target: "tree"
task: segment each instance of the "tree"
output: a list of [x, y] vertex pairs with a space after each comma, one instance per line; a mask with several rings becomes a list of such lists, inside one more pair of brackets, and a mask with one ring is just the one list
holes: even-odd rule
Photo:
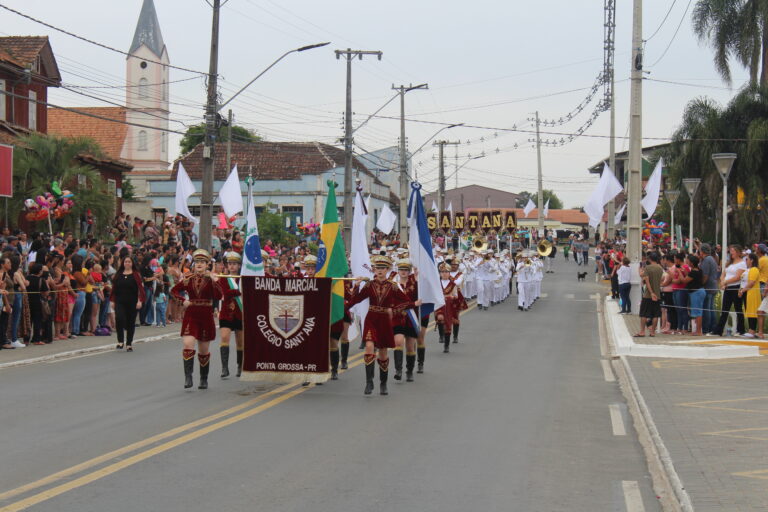
[[273, 213], [271, 210], [275, 208], [275, 205], [268, 202], [264, 209], [257, 217], [259, 233], [259, 238], [263, 241], [270, 239], [276, 244], [296, 245], [296, 237], [286, 230], [285, 225], [286, 214]]
[[[673, 135], [673, 142], [664, 153], [669, 171], [667, 186], [671, 188], [680, 188], [681, 179], [685, 177], [697, 177], [702, 179], [695, 201], [694, 230], [702, 239], [715, 240], [722, 209], [722, 179], [713, 165], [711, 157], [713, 153], [732, 152], [738, 155], [729, 178], [729, 239], [735, 242], [751, 242], [764, 239], [768, 233], [768, 176], [765, 171], [768, 166], [768, 146], [764, 142], [768, 137], [768, 87], [747, 87], [739, 93], [724, 107], [707, 98], [698, 98], [690, 102], [686, 107], [681, 125]], [[675, 211], [690, 207], [687, 194], [682, 193]], [[736, 204], [740, 188], [743, 194], [743, 204]]]
[[[548, 199], [550, 201], [549, 208], [552, 209], [563, 209], [563, 204], [559, 197], [550, 189], [543, 189], [543, 194], [544, 202], [542, 208], [546, 203]], [[524, 191], [519, 193], [520, 197], [518, 198], [516, 208], [524, 208], [527, 204], [529, 199], [533, 201], [538, 207], [538, 200], [537, 202], [538, 192], [533, 192]]]
[[[716, 69], [726, 83], [731, 84], [731, 60], [735, 59], [740, 65], [749, 70], [750, 76], [750, 85], [768, 85], [768, 3], [764, 0], [698, 0], [692, 15], [694, 32], [700, 41], [710, 44], [714, 51], [714, 61]], [[760, 80], [758, 83], [758, 72], [760, 72]], [[759, 68], [762, 59], [762, 69]]]
[[[205, 124], [201, 123], [189, 127], [180, 142], [181, 153], [185, 154], [189, 152], [199, 144], [204, 141], [205, 131]], [[261, 141], [262, 137], [258, 136], [254, 131], [233, 124], [232, 129], [232, 138], [233, 142], [254, 142]], [[228, 128], [223, 125], [218, 128], [217, 142], [226, 142], [228, 139]]]
[[122, 199], [128, 201], [135, 199], [135, 188], [130, 179], [124, 179], [122, 182]]
[[[102, 151], [96, 142], [88, 138], [68, 138], [38, 134], [32, 134], [21, 138], [14, 154], [14, 191], [10, 203], [11, 211], [23, 212], [25, 199], [36, 197], [52, 190], [52, 182], [57, 180], [62, 190], [67, 189], [74, 193], [72, 212], [60, 219], [60, 224], [72, 230], [82, 214], [90, 209], [96, 223], [95, 229], [108, 227], [114, 213], [114, 198], [107, 193], [107, 184], [95, 169], [78, 161], [77, 156], [83, 153], [101, 157]], [[38, 227], [47, 231], [47, 221], [42, 221]]]

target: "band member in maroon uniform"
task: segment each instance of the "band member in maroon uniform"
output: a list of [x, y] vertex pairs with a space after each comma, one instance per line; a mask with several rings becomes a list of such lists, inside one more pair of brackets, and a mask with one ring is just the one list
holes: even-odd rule
[[456, 305], [453, 312], [453, 343], [458, 343], [460, 323], [460, 312], [468, 309], [468, 305], [462, 291], [464, 281], [464, 277], [463, 273], [460, 269], [460, 261], [458, 256], [454, 255], [453, 259], [447, 260], [451, 266], [451, 270], [450, 275], [458, 291]]
[[388, 395], [387, 383], [389, 359], [387, 355], [387, 349], [395, 347], [392, 320], [395, 310], [402, 308], [412, 308], [421, 304], [420, 300], [413, 302], [391, 281], [387, 280], [388, 271], [392, 265], [390, 258], [383, 256], [374, 256], [370, 259], [374, 267], [374, 280], [368, 282], [351, 300], [350, 307], [369, 298], [369, 309], [366, 317], [362, 335], [365, 342], [365, 351], [364, 358], [366, 370], [366, 385], [364, 393], [368, 395], [373, 392], [374, 362], [377, 356], [373, 351], [378, 350], [378, 362], [380, 373], [380, 395]]
[[[416, 346], [418, 334], [408, 314], [408, 309], [397, 309], [393, 319], [396, 348], [394, 352], [395, 366], [394, 380], [401, 380], [402, 376], [403, 350], [406, 350], [406, 382], [413, 382], [413, 375], [416, 359]], [[414, 303], [417, 299], [417, 289], [415, 276], [411, 272], [412, 266], [410, 260], [406, 258], [397, 261], [397, 274], [393, 280], [398, 286]], [[418, 311], [413, 312], [414, 318], [418, 315]]]
[[[193, 272], [173, 287], [171, 294], [174, 298], [182, 301], [185, 308], [181, 329], [181, 334], [184, 348], [183, 353], [185, 380], [184, 388], [190, 388], [194, 384], [192, 380], [196, 342], [198, 351], [198, 358], [200, 365], [200, 381], [198, 389], [207, 389], [210, 357], [209, 346], [211, 340], [215, 339], [216, 333], [214, 318], [213, 302], [222, 298], [221, 288], [217, 284], [218, 279], [208, 270], [211, 258], [210, 254], [204, 249], [197, 249], [193, 254]], [[186, 297], [181, 293], [186, 292]]]
[[349, 309], [349, 305], [355, 291], [355, 287], [352, 281], [344, 281], [344, 298], [345, 302], [344, 315], [342, 322], [342, 328], [339, 345], [340, 351], [340, 369], [348, 369], [348, 364], [347, 363], [348, 359], [350, 344], [348, 335], [350, 326], [352, 322], [352, 317]]
[[244, 345], [243, 328], [242, 302], [240, 298], [239, 281], [242, 258], [238, 252], [230, 251], [225, 255], [227, 275], [232, 277], [224, 277], [218, 280], [223, 297], [219, 317], [220, 337], [221, 341], [220, 350], [222, 369], [221, 378], [224, 379], [230, 376], [228, 365], [230, 350], [230, 339], [234, 331], [236, 344], [237, 377], [241, 377]]
[[435, 311], [435, 318], [437, 325], [440, 338], [444, 345], [444, 354], [449, 352], [450, 341], [454, 311], [458, 297], [458, 289], [455, 283], [450, 276], [450, 265], [443, 263], [439, 266], [441, 282], [445, 300], [444, 306]]

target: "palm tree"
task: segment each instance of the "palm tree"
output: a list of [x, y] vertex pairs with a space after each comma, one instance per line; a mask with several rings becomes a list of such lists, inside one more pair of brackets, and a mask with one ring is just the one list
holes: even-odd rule
[[[698, 0], [692, 15], [694, 32], [701, 42], [709, 44], [715, 51], [714, 60], [716, 69], [726, 83], [730, 85], [732, 80], [731, 60], [735, 59], [740, 65], [749, 70], [750, 76], [750, 85], [768, 85], [768, 0]], [[758, 83], [758, 73], [760, 73], [760, 80]]]
[[[59, 227], [73, 229], [80, 217], [86, 210], [90, 209], [97, 224], [96, 229], [107, 227], [114, 211], [114, 198], [108, 195], [105, 181], [94, 168], [79, 162], [77, 158], [81, 153], [99, 157], [102, 153], [97, 143], [89, 138], [67, 138], [38, 134], [32, 134], [21, 138], [14, 154], [14, 193], [9, 205], [12, 212], [20, 212], [24, 210], [24, 199], [38, 196], [51, 191], [52, 181], [57, 181], [62, 189], [67, 189], [74, 193], [74, 206], [69, 214], [60, 220]], [[37, 226], [42, 228], [44, 223], [47, 232], [47, 221]]]

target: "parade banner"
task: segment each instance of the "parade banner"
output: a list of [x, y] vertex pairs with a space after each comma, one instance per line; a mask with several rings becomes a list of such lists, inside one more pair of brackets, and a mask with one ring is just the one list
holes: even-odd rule
[[455, 213], [453, 220], [453, 228], [459, 232], [462, 232], [465, 228], [465, 217], [464, 213]]
[[505, 214], [504, 225], [504, 229], [511, 233], [514, 233], [516, 226], [516, 221], [515, 212], [510, 211]]
[[474, 232], [479, 229], [480, 225], [480, 221], [478, 212], [470, 212], [466, 219], [466, 223], [469, 231]]
[[480, 224], [479, 228], [484, 232], [488, 233], [487, 232], [492, 229], [492, 219], [491, 212], [485, 211], [480, 212]]
[[426, 213], [426, 217], [427, 227], [431, 235], [437, 228], [437, 217], [435, 212], [428, 212], [430, 213]]
[[324, 382], [330, 378], [329, 356], [331, 278], [282, 278], [258, 276], [243, 276], [242, 283], [245, 352], [241, 380], [248, 381], [265, 381], [285, 383]]
[[[0, 144], [0, 197], [13, 197], [13, 146], [4, 145]], [[6, 101], [3, 96], [0, 101]]]
[[502, 218], [502, 214], [500, 210], [493, 210], [491, 213], [491, 219], [492, 229], [498, 232], [503, 228]]
[[452, 228], [452, 224], [451, 211], [445, 210], [441, 212], [440, 218], [439, 229], [447, 233]]

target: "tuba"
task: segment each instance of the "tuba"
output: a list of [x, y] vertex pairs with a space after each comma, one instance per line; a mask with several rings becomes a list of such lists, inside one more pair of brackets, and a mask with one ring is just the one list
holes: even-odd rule
[[485, 238], [486, 237], [478, 237], [473, 240], [472, 249], [470, 250], [477, 252], [482, 252], [486, 250], [488, 246], [488, 244]]
[[540, 242], [537, 247], [537, 251], [540, 257], [545, 258], [543, 257], [548, 257], [551, 253], [553, 249], [551, 241], [545, 239]]

